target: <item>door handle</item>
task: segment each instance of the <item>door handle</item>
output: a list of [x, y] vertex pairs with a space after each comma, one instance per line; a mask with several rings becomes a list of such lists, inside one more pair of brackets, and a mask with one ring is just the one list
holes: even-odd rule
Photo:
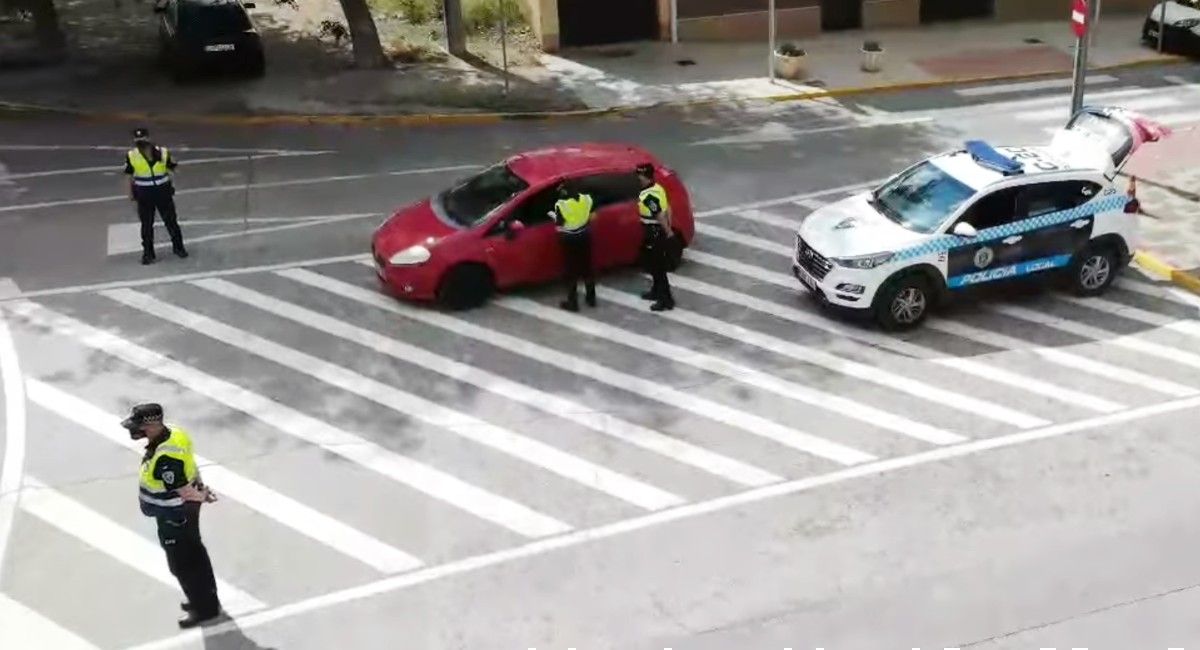
[[1005, 245], [1011, 245], [1016, 243], [1022, 240], [1022, 236], [1012, 236], [1002, 240]]

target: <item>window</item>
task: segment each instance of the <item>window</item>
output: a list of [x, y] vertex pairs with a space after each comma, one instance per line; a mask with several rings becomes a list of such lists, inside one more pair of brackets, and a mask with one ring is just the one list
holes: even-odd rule
[[931, 162], [927, 161], [918, 165], [877, 190], [873, 194], [872, 205], [885, 216], [906, 228], [924, 234], [933, 233], [966, 201], [976, 194], [971, 188], [956, 179]]
[[594, 202], [594, 210], [598, 210], [609, 205], [635, 201], [641, 190], [641, 182], [635, 173], [629, 173], [615, 173], [594, 175], [581, 178], [576, 180], [574, 186], [578, 191], [592, 195]]
[[196, 4], [188, 4], [184, 6], [182, 16], [189, 32], [199, 37], [216, 36], [231, 36], [250, 30], [252, 26], [246, 13], [239, 4], [230, 3], [204, 5]]
[[1017, 220], [1017, 197], [1023, 188], [1005, 188], [990, 193], [977, 201], [967, 209], [959, 221], [968, 223], [979, 231], [999, 226]]
[[553, 222], [552, 213], [559, 198], [557, 185], [551, 185], [528, 198], [515, 212], [514, 217], [527, 227], [531, 227]]
[[516, 175], [504, 164], [494, 166], [467, 180], [455, 187], [440, 194], [438, 199], [446, 215], [461, 226], [470, 227], [487, 218], [492, 212], [529, 187], [528, 183]]
[[1073, 208], [1085, 203], [1093, 198], [1101, 188], [1099, 184], [1087, 181], [1063, 181], [1043, 184], [1026, 188], [1017, 197], [1016, 213], [1017, 219], [1026, 219]]

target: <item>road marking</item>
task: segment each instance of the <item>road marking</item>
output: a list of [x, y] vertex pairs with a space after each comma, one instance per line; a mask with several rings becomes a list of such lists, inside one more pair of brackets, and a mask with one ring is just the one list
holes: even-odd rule
[[386, 296], [302, 269], [295, 269], [278, 272], [283, 276], [407, 318], [486, 343], [503, 350], [634, 394], [642, 398], [656, 400], [674, 409], [681, 409], [769, 440], [846, 465], [864, 462], [876, 458], [870, 454], [806, 435], [767, 419], [652, 381], [612, 369], [607, 366], [514, 336], [492, 330], [443, 314], [402, 305]]
[[[677, 308], [671, 311], [658, 313], [660, 317], [764, 349], [783, 356], [892, 389], [942, 405], [949, 405], [960, 399], [969, 400], [967, 396], [944, 390], [864, 364], [853, 362], [819, 350], [809, 348], [695, 312]], [[903, 418], [843, 398], [814, 391], [812, 395], [816, 398], [812, 403], [842, 415], [883, 427], [885, 422], [894, 421], [893, 429], [917, 439], [937, 445], [955, 444], [967, 440], [964, 436]], [[636, 310], [645, 306], [637, 297], [627, 293], [601, 287], [601, 291], [607, 300]]]
[[1186, 79], [1180, 76], [1174, 75], [1168, 75], [1163, 77], [1164, 80], [1177, 85], [1188, 85], [1190, 82]]
[[4, 455], [0, 467], [0, 578], [3, 578], [8, 543], [12, 532], [16, 510], [22, 498], [21, 492], [27, 441], [27, 423], [26, 400], [18, 354], [11, 330], [5, 318], [0, 313], [0, 387], [3, 391], [5, 419], [4, 435], [5, 439]]
[[[838, 415], [920, 440], [937, 444], [946, 444], [962, 440], [961, 436], [830, 393], [814, 389], [714, 356], [638, 334], [595, 320], [554, 309], [526, 299], [516, 298], [505, 298], [496, 301], [497, 305], [607, 341], [625, 345], [643, 354], [657, 355], [670, 362], [686, 364], [697, 368], [770, 393], [832, 411]], [[814, 436], [808, 436], [816, 441], [825, 440]]]
[[[256, 224], [291, 223], [314, 221], [321, 221], [342, 215], [328, 215], [324, 216], [280, 217], [257, 218], [198, 219], [189, 219], [177, 221], [181, 226], [196, 225], [233, 225]], [[356, 213], [362, 216], [376, 215], [382, 213]], [[154, 225], [158, 228], [165, 227], [157, 221]]]
[[383, 383], [343, 367], [215, 320], [128, 289], [120, 289], [101, 293], [105, 297], [263, 358], [348, 392], [368, 399], [405, 416], [452, 433], [589, 488], [647, 510], [657, 510], [684, 502], [680, 497], [538, 441]]
[[52, 330], [59, 335], [108, 354], [244, 413], [277, 430], [369, 469], [431, 497], [527, 537], [549, 536], [571, 530], [569, 526], [508, 499], [490, 493], [458, 479], [246, 389], [212, 376], [114, 335], [30, 302], [20, 302], [7, 307], [34, 325]]
[[[435, 167], [362, 174], [342, 175], [245, 184], [231, 184], [194, 188], [178, 189], [175, 195], [186, 195], [219, 192], [241, 192], [250, 189], [257, 189], [287, 187], [301, 185], [312, 185], [386, 176], [418, 175], [472, 169], [478, 169], [479, 165], [456, 165], [458, 166]], [[0, 212], [9, 212], [75, 205], [81, 205], [117, 201], [129, 201], [128, 194], [74, 199], [15, 205], [0, 207]]]
[[[0, 181], [68, 175], [103, 172], [111, 172], [114, 176], [123, 174], [122, 168], [118, 163], [108, 165], [18, 173], [14, 174], [0, 175]], [[334, 152], [290, 152], [284, 153], [261, 154], [248, 156], [230, 156], [190, 159], [184, 160], [184, 165], [189, 168], [194, 165], [253, 160], [311, 156], [325, 154]]]
[[56, 650], [98, 650], [100, 649], [67, 629], [42, 616], [35, 611], [0, 593], [0, 621], [4, 621], [0, 628], [0, 648], [24, 649], [49, 648]]
[[21, 291], [18, 285], [12, 278], [6, 277], [0, 277], [0, 300], [15, 297], [20, 295]]
[[[230, 498], [281, 524], [383, 573], [396, 573], [415, 569], [423, 564], [420, 560], [284, 495], [197, 454], [196, 461], [201, 468], [206, 484], [217, 490], [221, 496]], [[26, 378], [27, 395], [32, 402], [67, 420], [141, 456], [144, 451], [143, 446], [132, 440], [125, 431], [115, 424], [121, 418], [51, 385], [33, 378]]]
[[[892, 458], [713, 499], [527, 544], [523, 546], [462, 559], [410, 573], [310, 598], [209, 627], [202, 632], [194, 630], [126, 649], [131, 650], [168, 650], [232, 632], [239, 634], [246, 630], [380, 595], [399, 591], [601, 541], [608, 540], [655, 527], [688, 520], [778, 498], [797, 495], [856, 480], [876, 477], [925, 465], [970, 457], [988, 451], [1004, 449], [1200, 407], [1200, 396], [1157, 404], [1112, 414], [933, 449], [906, 456]], [[1123, 427], [1120, 432], [1127, 434], [1145, 430], [1138, 427]]]
[[1180, 112], [1172, 113], [1156, 116], [1156, 120], [1167, 125], [1176, 126], [1200, 122], [1200, 111], [1190, 111], [1188, 112]]
[[584, 404], [513, 381], [501, 376], [319, 313], [225, 281], [216, 279], [197, 281], [192, 284], [222, 296], [357, 344], [374, 351], [474, 386], [582, 426], [611, 437], [746, 486], [760, 486], [784, 480], [773, 474], [597, 410]]
[[813, 211], [819, 210], [827, 205], [827, 203], [814, 199], [802, 199], [794, 202], [795, 204]]
[[[178, 146], [169, 149], [180, 152], [198, 152], [268, 154], [282, 155], [315, 154], [331, 154], [339, 152], [330, 150], [258, 149], [236, 148]], [[24, 145], [0, 144], [0, 151], [114, 151], [125, 152], [129, 151], [130, 146], [92, 145]]]
[[1178, 332], [1193, 337], [1200, 337], [1200, 323], [1192, 320], [1182, 320], [1159, 313], [1120, 303], [1107, 298], [1099, 297], [1084, 298], [1073, 296], [1062, 296], [1063, 300], [1071, 304], [1111, 315]]
[[[973, 97], [1060, 88], [1070, 88], [1074, 81], [1069, 78], [1014, 83], [960, 89], [953, 91], [958, 95], [966, 97]], [[1097, 85], [1117, 82], [1118, 78], [1108, 75], [1096, 75], [1087, 77], [1087, 85]]]
[[40, 290], [26, 291], [16, 295], [6, 296], [0, 295], [0, 303], [42, 297], [94, 292], [112, 289], [139, 287], [185, 282], [191, 280], [215, 277], [226, 277], [269, 272], [286, 269], [329, 265], [347, 262], [370, 261], [370, 254], [349, 255], [308, 259], [274, 264], [240, 267], [221, 270], [167, 275], [143, 279], [106, 282], [86, 285], [78, 285]]
[[[1169, 96], [1152, 96], [1147, 98], [1128, 100], [1122, 103], [1122, 107], [1132, 110], [1144, 111], [1150, 109], [1156, 109], [1176, 106], [1180, 104], [1179, 100]], [[1069, 109], [1064, 107], [1042, 110], [1019, 112], [1014, 116], [1015, 120], [1025, 122], [1050, 121], [1049, 120], [1061, 119], [1065, 120], [1069, 115]]]
[[[281, 225], [267, 226], [186, 238], [187, 245], [225, 239], [242, 237], [326, 225], [345, 221], [383, 216], [379, 213], [354, 213], [352, 214], [332, 215], [327, 217], [293, 222]], [[140, 224], [110, 224], [108, 228], [107, 251], [108, 256], [132, 253], [141, 251], [140, 234]], [[155, 248], [164, 250], [172, 245], [168, 241], [156, 243]], [[181, 222], [181, 226], [188, 225]]]
[[691, 142], [689, 146], [761, 145], [797, 141], [800, 136], [891, 126], [904, 126], [927, 123], [933, 121], [932, 117], [921, 116], [908, 118], [891, 118], [832, 126], [798, 129], [777, 122], [764, 125], [748, 133], [726, 136]]
[[798, 228], [802, 219], [800, 218], [791, 219], [773, 214], [762, 210], [748, 209], [732, 213], [736, 217], [752, 221], [793, 231]]
[[790, 255], [793, 249], [787, 245], [777, 243], [758, 237], [748, 235], [731, 230], [704, 223], [696, 223], [695, 228], [697, 233], [764, 251], [781, 255]]
[[[157, 544], [109, 519], [97, 512], [53, 489], [32, 476], [26, 476], [24, 494], [21, 501], [21, 509], [138, 572], [168, 587], [178, 588], [178, 582], [169, 570], [165, 555]], [[264, 609], [265, 603], [217, 576], [217, 583], [223, 608], [233, 616]], [[69, 567], [62, 568], [69, 576]]]
[[1200, 368], [1200, 356], [1179, 350], [1149, 342], [1129, 335], [1119, 335], [1111, 331], [1057, 317], [1022, 307], [1010, 305], [986, 305], [987, 309], [1005, 315], [1061, 330], [1086, 339], [1093, 339], [1109, 344], [1196, 368]]
[[822, 197], [839, 194], [852, 194], [880, 183], [887, 179], [877, 179], [811, 192], [804, 193], [773, 199], [734, 205], [694, 213], [695, 218], [704, 218], [724, 214], [773, 206], [805, 199]]

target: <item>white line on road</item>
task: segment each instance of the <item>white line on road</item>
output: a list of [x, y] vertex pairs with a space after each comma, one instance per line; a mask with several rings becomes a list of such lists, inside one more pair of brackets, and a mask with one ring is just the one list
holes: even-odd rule
[[[255, 154], [255, 153], [280, 155], [289, 154], [332, 154], [338, 152], [331, 150], [307, 150], [234, 148], [178, 146], [169, 148], [175, 151], [184, 152], [205, 152]], [[130, 146], [94, 145], [22, 145], [0, 144], [0, 151], [112, 151], [125, 152], [129, 150]]]
[[1200, 122], [1200, 111], [1188, 111], [1186, 112], [1179, 112], [1159, 115], [1155, 116], [1156, 121], [1172, 126], [1178, 126], [1186, 124], [1191, 124]]
[[[177, 189], [176, 195], [185, 195], [218, 192], [238, 192], [253, 189], [275, 188], [302, 185], [312, 185], [389, 176], [418, 175], [472, 169], [478, 169], [478, 165], [458, 165], [453, 166], [424, 168], [373, 173], [319, 177], [245, 184], [230, 184], [195, 188]], [[130, 201], [127, 194], [85, 198], [15, 205], [0, 207], [0, 212], [6, 212], [30, 210], [71, 205], [78, 205], [117, 201]]]
[[[364, 563], [383, 573], [397, 573], [414, 569], [422, 565], [420, 560], [299, 502], [197, 454], [196, 461], [204, 474], [204, 482], [225, 497], [235, 500], [265, 516], [357, 561]], [[26, 378], [28, 396], [32, 402], [139, 455], [143, 453], [143, 447], [131, 439], [125, 431], [115, 424], [120, 418], [51, 385], [32, 378]]]
[[3, 578], [7, 548], [13, 526], [15, 512], [20, 502], [26, 450], [27, 421], [26, 400], [18, 354], [11, 330], [4, 316], [0, 312], [0, 387], [4, 395], [5, 426], [4, 433], [5, 441], [4, 454], [0, 467], [0, 578]]
[[1071, 304], [1115, 316], [1174, 331], [1193, 337], [1200, 337], [1200, 322], [1193, 320], [1182, 320], [1178, 318], [1128, 305], [1104, 297], [1093, 297], [1083, 298], [1075, 296], [1063, 296], [1060, 298]]
[[[1013, 83], [960, 89], [953, 91], [958, 95], [966, 97], [972, 97], [1061, 88], [1070, 88], [1074, 80], [1067, 78]], [[1087, 78], [1087, 86], [1112, 83], [1119, 80], [1115, 77], [1108, 75], [1094, 75]]]
[[[250, 218], [204, 219], [182, 219], [178, 222], [181, 226], [198, 225], [231, 225], [254, 224], [294, 223], [325, 220], [334, 217], [344, 215], [327, 215], [322, 216], [279, 217], [263, 218]], [[155, 227], [164, 228], [163, 224], [156, 222]], [[368, 216], [368, 213], [358, 213], [362, 216]]]
[[711, 225], [707, 223], [696, 223], [695, 228], [697, 233], [755, 249], [782, 255], [790, 255], [793, 250], [791, 246], [758, 237], [745, 234], [732, 230]]
[[486, 343], [497, 348], [633, 394], [725, 424], [751, 434], [846, 465], [865, 462], [876, 457], [864, 452], [809, 436], [765, 418], [720, 404], [689, 392], [678, 390], [657, 381], [652, 381], [518, 337], [479, 326], [451, 316], [401, 305], [385, 296], [302, 269], [280, 271], [278, 274], [310, 286], [317, 287], [407, 318]]
[[44, 617], [35, 611], [0, 593], [0, 619], [3, 623], [0, 627], [0, 648], [32, 650], [36, 648], [43, 648], [55, 650], [100, 650], [93, 645], [69, 630]]
[[12, 278], [6, 277], [0, 277], [0, 300], [8, 298], [12, 298], [20, 295], [21, 291], [18, 285]]
[[[1131, 100], [1122, 103], [1122, 108], [1141, 111], [1176, 106], [1180, 104], [1179, 100], [1169, 96], [1152, 96], [1146, 98]], [[1017, 121], [1030, 122], [1046, 121], [1060, 118], [1064, 120], [1070, 115], [1067, 107], [1042, 110], [1019, 112], [1014, 117]]]
[[[656, 355], [670, 362], [682, 363], [770, 393], [832, 411], [838, 415], [920, 440], [937, 444], [947, 444], [963, 440], [961, 436], [843, 397], [815, 389], [715, 356], [639, 334], [594, 319], [563, 312], [523, 298], [504, 298], [495, 302], [500, 306], [595, 337], [604, 341], [619, 343], [645, 354]], [[741, 332], [752, 339], [750, 343], [766, 344], [765, 337], [754, 337], [748, 332]], [[730, 330], [722, 328], [722, 336], [735, 336]], [[716, 329], [718, 321], [714, 320], [705, 324]], [[822, 438], [810, 436], [814, 441], [823, 442]], [[789, 353], [799, 355], [795, 350], [787, 349]], [[637, 307], [645, 307], [630, 300]]]
[[752, 209], [746, 209], [732, 214], [738, 218], [744, 219], [793, 231], [800, 226], [802, 218], [798, 216], [791, 218], [786, 217], [762, 210]]
[[758, 486], [780, 481], [781, 477], [597, 410], [584, 404], [513, 381], [507, 378], [328, 316], [222, 280], [213, 279], [192, 282], [196, 286], [278, 316], [358, 344], [372, 350], [494, 393], [617, 439], [743, 485]]
[[[0, 175], [0, 181], [68, 175], [104, 172], [109, 172], [116, 176], [123, 173], [121, 166], [117, 164], [108, 165], [18, 173], [14, 174]], [[192, 159], [186, 159], [183, 164], [189, 167], [196, 165], [253, 160], [304, 157], [325, 154], [334, 152], [289, 152], [287, 153], [275, 153], [246, 156], [228, 156]]]
[[452, 433], [589, 488], [647, 510], [655, 510], [673, 506], [683, 502], [681, 498], [653, 486], [578, 457], [544, 443], [412, 394], [335, 364], [193, 312], [128, 289], [102, 292], [108, 298], [206, 336], [374, 402], [405, 416]]
[[[327, 217], [302, 221], [293, 220], [293, 222], [281, 225], [267, 226], [186, 238], [187, 244], [191, 244], [270, 233], [320, 226], [347, 221], [380, 216], [380, 213], [352, 213], [354, 214], [332, 215]], [[108, 256], [132, 253], [141, 251], [139, 224], [110, 224], [107, 239], [107, 252]], [[155, 249], [164, 250], [171, 246], [170, 241], [155, 244]]]
[[932, 122], [934, 118], [926, 116], [918, 116], [909, 118], [890, 118], [840, 125], [802, 129], [786, 127], [761, 129], [747, 133], [720, 137], [692, 142], [689, 146], [734, 146], [757, 145], [794, 142], [801, 136], [893, 126], [907, 126]]
[[[154, 542], [120, 525], [97, 512], [51, 488], [34, 477], [27, 475], [25, 493], [21, 501], [21, 509], [138, 572], [168, 587], [178, 588], [178, 582], [170, 572], [163, 552]], [[217, 583], [223, 608], [232, 616], [263, 609], [266, 604], [217, 576]], [[65, 575], [70, 575], [70, 566], [60, 567]]]
[[59, 335], [122, 360], [246, 414], [279, 431], [339, 456], [431, 497], [527, 537], [549, 536], [571, 530], [569, 526], [508, 499], [492, 494], [436, 469], [395, 453], [376, 444], [260, 395], [149, 350], [106, 331], [100, 330], [31, 302], [20, 302], [6, 307], [33, 324], [53, 331]]
[[822, 201], [814, 199], [801, 199], [794, 202], [795, 204], [813, 211], [823, 208], [827, 204]]
[[[321, 595], [209, 627], [203, 632], [191, 631], [125, 649], [130, 650], [168, 650], [232, 632], [236, 633], [357, 601], [476, 572], [649, 529], [774, 499], [806, 493], [821, 488], [884, 475], [926, 465], [969, 457], [988, 451], [1004, 449], [1192, 409], [1200, 407], [1200, 397], [1157, 404], [1112, 414], [938, 448], [906, 456], [892, 458], [739, 493], [535, 542], [518, 547], [472, 557], [363, 585]], [[1138, 434], [1140, 427], [1123, 427], [1118, 435]]]
[[704, 218], [728, 213], [774, 206], [779, 204], [790, 203], [800, 200], [839, 194], [848, 194], [860, 191], [880, 183], [887, 179], [876, 179], [817, 191], [797, 194], [780, 198], [740, 204], [695, 213], [695, 218]]

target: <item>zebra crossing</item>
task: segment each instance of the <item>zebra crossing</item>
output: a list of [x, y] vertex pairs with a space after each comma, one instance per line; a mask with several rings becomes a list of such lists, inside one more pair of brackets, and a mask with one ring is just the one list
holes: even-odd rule
[[[939, 314], [922, 330], [895, 336], [827, 315], [805, 296], [788, 271], [792, 231], [811, 210], [855, 191], [840, 191], [706, 214], [698, 220], [696, 242], [676, 276], [677, 310], [652, 314], [639, 296], [644, 280], [630, 271], [603, 278], [599, 308], [572, 314], [557, 309], [555, 287], [504, 295], [478, 311], [449, 313], [396, 301], [379, 292], [368, 259], [301, 268], [279, 268], [5, 302], [0, 309], [18, 344], [32, 436], [6, 570], [0, 582], [1, 639], [19, 648], [119, 648], [170, 634], [174, 587], [148, 522], [136, 510], [130, 490], [140, 449], [117, 424], [132, 402], [155, 400], [196, 438], [203, 475], [223, 499], [205, 510], [204, 529], [229, 612], [236, 615], [276, 607], [338, 589], [845, 467], [1200, 395], [1200, 304], [1131, 270], [1105, 298], [1083, 300], [1042, 293], [967, 305]], [[44, 579], [48, 573], [72, 576], [74, 601]]]

